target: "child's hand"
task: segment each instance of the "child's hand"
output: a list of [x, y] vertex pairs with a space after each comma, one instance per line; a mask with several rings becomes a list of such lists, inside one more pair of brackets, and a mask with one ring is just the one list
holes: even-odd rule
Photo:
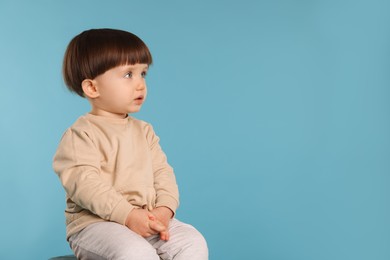
[[169, 240], [169, 234], [168, 230], [169, 222], [173, 215], [173, 213], [169, 208], [165, 207], [159, 207], [152, 210], [151, 213], [155, 216], [156, 220], [163, 224], [166, 228], [166, 230], [161, 232], [160, 233], [160, 238], [163, 240]]
[[165, 225], [163, 225], [160, 221], [156, 220], [156, 218], [153, 214], [148, 211], [144, 209], [133, 209], [129, 214], [126, 220], [126, 221], [125, 225], [130, 229], [143, 237], [148, 237], [162, 232], [166, 232], [167, 229]]

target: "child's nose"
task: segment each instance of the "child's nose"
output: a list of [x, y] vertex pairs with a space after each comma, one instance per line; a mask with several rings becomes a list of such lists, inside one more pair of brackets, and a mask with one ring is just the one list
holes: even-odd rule
[[146, 88], [146, 83], [144, 79], [142, 79], [138, 82], [137, 86], [137, 90], [142, 90]]

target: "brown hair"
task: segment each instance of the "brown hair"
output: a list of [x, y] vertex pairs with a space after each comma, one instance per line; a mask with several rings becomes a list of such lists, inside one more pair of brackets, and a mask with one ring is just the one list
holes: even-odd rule
[[152, 62], [152, 56], [146, 44], [138, 37], [130, 32], [112, 29], [92, 29], [83, 32], [72, 39], [69, 44], [64, 55], [63, 66], [63, 75], [65, 83], [70, 91], [72, 91], [83, 97], [84, 95], [81, 85], [82, 81], [86, 79], [93, 79], [102, 74], [108, 70], [120, 65], [141, 63], [150, 65]]

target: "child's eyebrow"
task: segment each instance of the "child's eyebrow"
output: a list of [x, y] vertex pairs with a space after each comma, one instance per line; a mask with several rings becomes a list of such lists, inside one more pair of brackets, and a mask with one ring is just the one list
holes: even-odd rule
[[[136, 65], [126, 65], [126, 67], [124, 67], [124, 70], [134, 70], [136, 67]], [[145, 64], [144, 66], [140, 66], [140, 69], [145, 70], [149, 69], [149, 65]]]
[[136, 65], [126, 65], [122, 67], [119, 71], [122, 73], [131, 71], [134, 72], [134, 70], [147, 71], [149, 69], [149, 65], [145, 64], [145, 66], [136, 67]]

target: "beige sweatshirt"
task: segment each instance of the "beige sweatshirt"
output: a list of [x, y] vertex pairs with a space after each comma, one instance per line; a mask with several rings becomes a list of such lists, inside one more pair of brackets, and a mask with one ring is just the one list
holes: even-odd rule
[[123, 119], [114, 119], [87, 114], [78, 119], [64, 134], [54, 157], [53, 168], [58, 175], [66, 192], [66, 208], [65, 213], [67, 229], [67, 238], [81, 230], [90, 224], [100, 221], [113, 221], [124, 225], [126, 218], [131, 210], [135, 208], [145, 208], [151, 210], [156, 207], [165, 206], [175, 212], [179, 203], [179, 195], [173, 170], [167, 162], [167, 159], [159, 144], [159, 139], [149, 124], [131, 117]]

